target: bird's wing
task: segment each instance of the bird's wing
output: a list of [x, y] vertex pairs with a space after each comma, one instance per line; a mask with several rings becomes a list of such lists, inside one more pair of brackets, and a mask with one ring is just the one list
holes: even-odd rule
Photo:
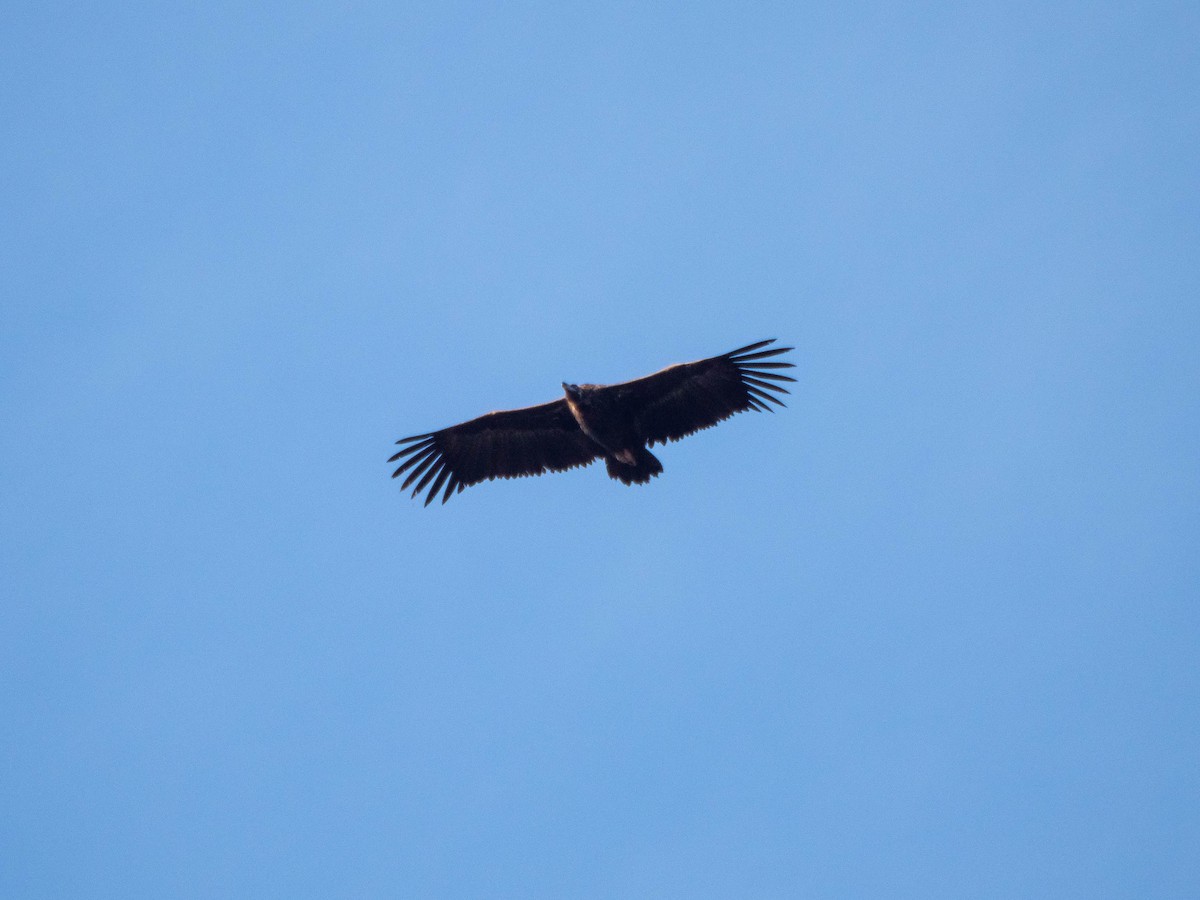
[[430, 485], [425, 505], [429, 504], [444, 486], [443, 503], [454, 493], [484, 480], [539, 475], [547, 471], [560, 471], [588, 464], [600, 454], [600, 448], [581, 431], [563, 398], [549, 403], [519, 409], [494, 412], [439, 431], [405, 438], [396, 442], [405, 446], [388, 461], [404, 460], [393, 474], [394, 478], [411, 469], [402, 486], [403, 490], [416, 481], [412, 497]]
[[770, 404], [786, 405], [775, 394], [790, 392], [779, 382], [795, 382], [794, 378], [773, 371], [793, 367], [793, 363], [772, 361], [768, 359], [794, 348], [761, 349], [772, 343], [772, 339], [755, 343], [716, 357], [672, 366], [646, 377], [604, 388], [616, 392], [627, 407], [641, 437], [649, 444], [678, 440], [699, 430], [711, 427], [736, 413], [746, 410], [771, 410]]

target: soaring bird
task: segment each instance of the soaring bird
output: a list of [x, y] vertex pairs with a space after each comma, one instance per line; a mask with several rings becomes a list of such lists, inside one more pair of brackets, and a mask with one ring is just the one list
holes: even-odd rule
[[603, 457], [609, 476], [627, 485], [646, 483], [664, 470], [659, 460], [646, 448], [676, 440], [712, 426], [743, 410], [773, 411], [770, 404], [785, 405], [775, 393], [790, 393], [781, 383], [796, 380], [772, 370], [794, 367], [792, 363], [769, 360], [794, 348], [761, 349], [775, 342], [770, 338], [715, 357], [674, 365], [640, 379], [609, 385], [562, 383], [564, 397], [541, 405], [493, 412], [457, 425], [396, 441], [402, 448], [388, 462], [404, 461], [393, 473], [394, 478], [411, 469], [400, 489], [415, 483], [413, 498], [429, 485], [425, 506], [442, 490], [442, 503], [464, 488], [486, 480], [539, 475], [583, 466]]

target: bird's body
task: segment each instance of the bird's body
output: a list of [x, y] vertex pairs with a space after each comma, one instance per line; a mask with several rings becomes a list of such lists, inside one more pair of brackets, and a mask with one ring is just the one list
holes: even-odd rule
[[627, 484], [643, 483], [662, 472], [661, 463], [645, 447], [647, 439], [639, 434], [636, 424], [626, 413], [628, 402], [620, 386], [576, 385], [563, 383], [566, 405], [583, 433], [604, 451], [608, 471], [611, 476]]
[[795, 380], [771, 370], [792, 367], [792, 363], [767, 361], [793, 348], [761, 349], [774, 341], [768, 339], [713, 358], [672, 366], [644, 378], [613, 385], [563, 384], [564, 398], [552, 402], [521, 409], [494, 412], [449, 428], [399, 440], [404, 447], [388, 461], [404, 460], [392, 477], [412, 469], [401, 488], [416, 482], [413, 497], [428, 485], [427, 506], [445, 485], [442, 502], [458, 491], [484, 480], [542, 474], [547, 471], [561, 471], [604, 458], [609, 476], [626, 484], [643, 484], [664, 471], [660, 462], [647, 448], [657, 442], [673, 441], [713, 425], [740, 411], [770, 409], [768, 402], [784, 405], [774, 392], [788, 392], [779, 382]]

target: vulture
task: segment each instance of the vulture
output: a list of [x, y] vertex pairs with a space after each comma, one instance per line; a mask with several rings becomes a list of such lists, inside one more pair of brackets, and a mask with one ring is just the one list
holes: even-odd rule
[[517, 409], [492, 412], [460, 424], [396, 441], [402, 447], [388, 462], [402, 461], [391, 477], [408, 473], [401, 490], [415, 483], [413, 498], [427, 487], [426, 506], [440, 493], [443, 505], [452, 495], [485, 480], [539, 475], [584, 466], [603, 457], [610, 477], [627, 485], [644, 484], [664, 471], [661, 463], [647, 447], [676, 440], [712, 426], [743, 410], [773, 411], [770, 404], [785, 405], [776, 393], [790, 393], [781, 383], [796, 380], [775, 370], [794, 367], [792, 363], [770, 359], [794, 348], [762, 349], [775, 342], [772, 338], [703, 360], [674, 365], [642, 378], [611, 385], [561, 383], [565, 396], [548, 403]]

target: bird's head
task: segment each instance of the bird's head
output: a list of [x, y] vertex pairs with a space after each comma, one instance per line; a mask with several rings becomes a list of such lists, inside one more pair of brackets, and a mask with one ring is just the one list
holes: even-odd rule
[[564, 382], [563, 381], [562, 386], [567, 396], [573, 400], [579, 400], [582, 395], [582, 391], [578, 385]]

